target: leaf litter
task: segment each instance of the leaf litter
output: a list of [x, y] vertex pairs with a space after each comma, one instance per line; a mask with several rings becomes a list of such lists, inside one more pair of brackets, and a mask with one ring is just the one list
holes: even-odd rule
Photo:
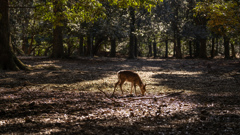
[[[33, 68], [31, 71], [6, 72], [0, 71], [0, 134], [7, 134], [97, 134], [234, 134], [240, 133], [240, 115], [239, 82], [240, 80], [239, 61], [235, 60], [214, 60], [210, 61], [206, 60], [186, 60], [164, 59], [144, 59], [132, 60], [109, 58], [80, 58], [71, 60], [31, 59], [21, 59]], [[130, 70], [135, 70], [139, 74], [143, 81], [147, 83], [147, 93], [144, 97], [140, 97], [140, 90], [137, 88], [138, 95], [129, 96], [130, 84], [127, 83], [123, 85], [124, 95], [117, 88], [116, 97], [110, 97], [117, 79], [116, 72], [123, 69]], [[99, 91], [100, 88], [103, 92]]]

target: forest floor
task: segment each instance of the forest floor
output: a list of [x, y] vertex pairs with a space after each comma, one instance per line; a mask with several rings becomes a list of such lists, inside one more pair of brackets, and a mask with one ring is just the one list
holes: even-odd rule
[[[192, 134], [196, 135], [200, 134], [239, 135], [240, 131], [240, 60], [227, 60], [219, 59], [211, 60], [189, 59], [148, 59], [142, 58], [131, 60], [120, 58], [87, 58], [65, 59], [59, 60], [40, 57], [21, 57], [20, 59], [26, 64], [30, 66], [32, 70], [28, 71], [0, 71], [0, 134], [105, 134], [123, 135], [166, 134]], [[117, 81], [117, 77], [116, 72], [119, 70], [134, 70], [139, 74], [146, 86], [147, 92], [145, 96], [141, 97], [139, 87], [137, 87], [137, 95], [129, 96], [130, 84], [126, 82], [123, 86], [124, 96], [118, 87], [114, 99], [110, 97], [113, 91], [114, 85]]]

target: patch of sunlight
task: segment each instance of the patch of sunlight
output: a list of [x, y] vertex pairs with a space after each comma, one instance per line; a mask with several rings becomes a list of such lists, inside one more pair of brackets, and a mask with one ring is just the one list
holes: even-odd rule
[[[202, 72], [195, 72], [181, 71], [171, 71], [173, 72], [169, 72], [169, 74], [183, 75], [200, 75], [204, 73]], [[165, 72], [165, 74], [166, 74], [166, 73]]]

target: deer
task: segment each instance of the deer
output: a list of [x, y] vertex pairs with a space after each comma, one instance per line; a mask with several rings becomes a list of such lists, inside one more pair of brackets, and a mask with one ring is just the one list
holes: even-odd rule
[[117, 84], [116, 82], [115, 85], [114, 90], [112, 95], [113, 97], [117, 86], [119, 85], [122, 92], [122, 96], [123, 94], [122, 86], [125, 81], [131, 82], [131, 90], [130, 94], [132, 95], [132, 91], [133, 85], [135, 90], [135, 95], [137, 95], [136, 90], [136, 86], [137, 84], [140, 88], [142, 96], [144, 96], [144, 94], [146, 91], [146, 84], [143, 84], [139, 75], [133, 71], [125, 70], [121, 70], [117, 72], [118, 80]]

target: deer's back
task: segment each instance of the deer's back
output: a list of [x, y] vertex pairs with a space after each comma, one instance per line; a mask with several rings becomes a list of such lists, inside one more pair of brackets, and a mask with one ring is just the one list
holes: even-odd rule
[[124, 70], [122, 70], [118, 72], [118, 78], [122, 80], [126, 80], [126, 81], [138, 83], [140, 80], [140, 78], [138, 74], [132, 71]]

